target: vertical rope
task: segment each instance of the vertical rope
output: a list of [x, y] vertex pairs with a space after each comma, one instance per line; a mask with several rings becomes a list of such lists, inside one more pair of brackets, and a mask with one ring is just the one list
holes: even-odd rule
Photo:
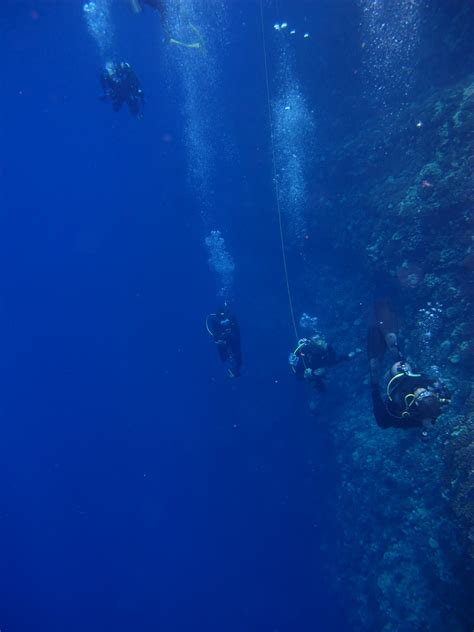
[[264, 63], [266, 86], [267, 103], [269, 120], [272, 156], [272, 165], [278, 220], [282, 258], [291, 320], [297, 342], [299, 338], [294, 312], [291, 289], [289, 281], [283, 226], [280, 196], [280, 191], [277, 174], [276, 163], [276, 156], [274, 136], [274, 127], [271, 106], [271, 101], [267, 55], [264, 20], [263, 0], [260, 0], [260, 10]]

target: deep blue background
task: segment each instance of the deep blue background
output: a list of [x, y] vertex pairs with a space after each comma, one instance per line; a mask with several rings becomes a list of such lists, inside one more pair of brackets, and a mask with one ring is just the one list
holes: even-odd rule
[[[159, 17], [149, 11], [135, 18], [117, 1], [114, 11], [120, 55], [134, 65], [147, 95], [145, 119], [137, 122], [125, 110], [117, 115], [99, 100], [99, 58], [84, 23], [80, 0], [3, 0], [0, 11], [2, 98], [0, 104], [0, 326], [0, 624], [1, 632], [139, 630], [230, 632], [285, 632], [346, 629], [337, 594], [330, 592], [322, 564], [330, 565], [339, 525], [332, 524], [329, 503], [338, 479], [328, 435], [309, 417], [302, 384], [294, 384], [285, 360], [293, 342], [286, 300], [273, 192], [259, 6], [257, 1], [228, 2], [230, 44], [223, 58], [222, 104], [229, 135], [237, 143], [233, 164], [223, 161], [218, 168], [219, 226], [236, 261], [235, 307], [243, 332], [244, 373], [240, 380], [228, 381], [204, 330], [204, 316], [216, 306], [215, 281], [208, 269], [198, 198], [187, 185], [187, 156], [179, 91], [161, 54]], [[311, 33], [311, 49], [299, 40], [294, 50], [300, 81], [317, 115], [318, 153], [377, 114], [362, 87], [358, 9], [354, 0], [264, 3], [270, 67], [274, 71], [273, 22], [284, 19]], [[443, 41], [443, 28], [461, 2], [421, 3], [419, 90], [431, 91], [454, 78], [459, 65], [452, 56], [428, 62]], [[349, 274], [345, 261], [333, 261], [323, 224], [312, 238], [312, 265], [332, 265], [335, 279]], [[296, 296], [298, 313], [305, 308], [305, 297]], [[318, 314], [324, 324], [332, 312]], [[309, 181], [309, 195], [318, 195]]]
[[[334, 629], [343, 625], [321, 569], [319, 531], [327, 521], [323, 510], [331, 473], [322, 469], [322, 457], [329, 449], [308, 418], [300, 390], [287, 373], [286, 356], [291, 342], [272, 196], [258, 6], [255, 2], [230, 5], [236, 48], [229, 62], [228, 113], [240, 145], [236, 179], [224, 228], [237, 264], [236, 307], [244, 333], [245, 374], [240, 381], [227, 381], [203, 327], [204, 315], [215, 306], [215, 284], [207, 266], [197, 200], [186, 186], [186, 157], [178, 96], [165, 87], [167, 72], [158, 56], [159, 20], [151, 12], [133, 20], [119, 6], [115, 13], [121, 55], [134, 63], [148, 97], [145, 121], [137, 122], [125, 111], [116, 115], [98, 99], [98, 59], [83, 21], [81, 2], [6, 2], [1, 14], [3, 66], [1, 115], [0, 313], [1, 331], [0, 542], [0, 626], [2, 630], [200, 630], [213, 631]], [[248, 68], [244, 92], [233, 92], [232, 72]], [[236, 174], [222, 173], [222, 181], [228, 183]]]

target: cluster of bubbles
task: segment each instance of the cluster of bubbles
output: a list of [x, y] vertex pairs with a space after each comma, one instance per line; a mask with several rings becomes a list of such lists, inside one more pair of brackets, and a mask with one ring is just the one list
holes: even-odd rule
[[299, 323], [299, 327], [306, 333], [310, 336], [315, 335], [319, 333], [318, 326], [318, 317], [308, 315], [307, 313], [303, 313], [300, 318]]
[[437, 365], [430, 365], [426, 370], [426, 374], [427, 374], [429, 378], [442, 384], [443, 384], [444, 380], [441, 370]]
[[414, 78], [414, 68], [419, 38], [418, 34], [420, 21], [419, 8], [420, 0], [359, 0], [362, 17], [363, 48], [366, 58], [366, 73], [370, 80], [368, 87], [370, 91], [370, 98], [375, 101], [376, 105], [386, 107], [394, 98], [401, 99], [400, 106], [406, 101]]
[[[284, 22], [280, 23], [275, 23], [274, 25], [274, 29], [279, 32], [283, 32], [287, 31], [288, 27], [288, 23], [287, 22]], [[297, 34], [297, 30], [295, 29], [291, 29], [288, 31], [290, 35], [294, 35], [293, 36]], [[304, 32], [303, 37], [304, 39], [308, 39], [310, 36], [308, 32]]]
[[417, 325], [420, 332], [419, 339], [422, 353], [428, 358], [431, 355], [436, 335], [441, 330], [443, 311], [442, 304], [428, 302], [426, 307], [419, 309], [417, 317]]
[[[282, 213], [286, 224], [285, 228], [289, 238], [289, 246], [300, 247], [307, 232], [305, 217], [307, 198], [307, 177], [311, 167], [311, 148], [314, 144], [313, 136], [314, 128], [313, 116], [297, 76], [294, 50], [289, 44], [289, 38], [276, 37], [278, 56], [276, 95], [272, 105], [273, 135], [278, 189]], [[284, 23], [278, 26], [285, 31]]]
[[110, 0], [96, 0], [84, 4], [83, 11], [89, 32], [95, 41], [103, 60], [110, 57], [112, 51], [113, 29], [110, 11]]
[[235, 268], [234, 260], [227, 250], [224, 238], [219, 230], [213, 230], [205, 240], [205, 243], [208, 249], [209, 255], [208, 263], [211, 269], [218, 275], [220, 284], [219, 296], [227, 298], [231, 295], [233, 284], [233, 279]]
[[280, 85], [280, 93], [273, 106], [274, 136], [275, 145], [277, 174], [282, 211], [286, 221], [291, 245], [295, 246], [301, 243], [306, 233], [305, 213], [307, 196], [307, 176], [310, 159], [309, 152], [310, 137], [313, 127], [312, 117], [305, 98], [296, 79], [292, 75], [291, 80], [284, 80]]
[[224, 125], [221, 120], [224, 109], [221, 105], [219, 51], [224, 48], [226, 33], [226, 21], [224, 7], [214, 2], [211, 11], [208, 4], [202, 0], [166, 0], [166, 32], [168, 44], [164, 52], [170, 72], [169, 82], [174, 85], [177, 77], [182, 93], [180, 101], [184, 122], [184, 131], [189, 183], [197, 197], [200, 205], [200, 211], [206, 226], [213, 225], [214, 218], [210, 217], [211, 207], [215, 208], [211, 195], [215, 187], [213, 183], [217, 163], [226, 144], [222, 142]]
[[[224, 3], [210, 3], [206, 0], [164, 0], [166, 22], [164, 28], [166, 45], [162, 51], [169, 69], [168, 82], [172, 88], [176, 83], [181, 92], [179, 99], [183, 119], [188, 181], [197, 201], [197, 206], [203, 222], [205, 234], [217, 223], [216, 209], [223, 208], [216, 199], [218, 187], [215, 179], [217, 167], [220, 161], [229, 159], [231, 152], [230, 144], [226, 138], [225, 109], [222, 104], [220, 55], [228, 47], [227, 10]], [[211, 269], [219, 278], [219, 296], [229, 298], [232, 292], [235, 264], [226, 247], [224, 239], [219, 230], [212, 230], [205, 240], [209, 255], [208, 262]]]

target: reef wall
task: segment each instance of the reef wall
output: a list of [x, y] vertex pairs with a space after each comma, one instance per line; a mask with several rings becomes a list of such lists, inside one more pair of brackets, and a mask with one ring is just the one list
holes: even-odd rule
[[368, 385], [366, 361], [362, 356], [341, 377], [345, 394], [350, 393], [350, 406], [331, 403], [325, 411], [338, 455], [340, 481], [333, 509], [343, 534], [339, 543], [339, 555], [330, 568], [334, 583], [344, 587], [355, 630], [400, 631], [471, 631], [474, 621], [474, 389], [472, 374], [474, 366], [474, 180], [474, 77], [468, 77], [448, 88], [432, 93], [390, 119], [381, 118], [321, 156], [315, 172], [315, 189], [321, 193], [315, 201], [313, 231], [322, 234], [333, 250], [335, 264], [308, 272], [306, 291], [321, 297], [331, 305], [332, 321], [327, 323], [329, 336], [341, 347], [360, 346], [365, 337], [366, 321], [377, 279], [385, 279], [398, 296], [402, 349], [418, 368], [439, 372], [453, 392], [453, 401], [424, 443], [418, 431], [380, 430], [372, 417]]

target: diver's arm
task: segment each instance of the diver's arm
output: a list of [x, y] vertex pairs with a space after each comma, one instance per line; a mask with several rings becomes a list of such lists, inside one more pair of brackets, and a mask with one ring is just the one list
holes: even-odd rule
[[349, 354], [338, 354], [332, 346], [328, 346], [326, 354], [326, 359], [325, 366], [330, 367], [350, 360], [352, 356]]

